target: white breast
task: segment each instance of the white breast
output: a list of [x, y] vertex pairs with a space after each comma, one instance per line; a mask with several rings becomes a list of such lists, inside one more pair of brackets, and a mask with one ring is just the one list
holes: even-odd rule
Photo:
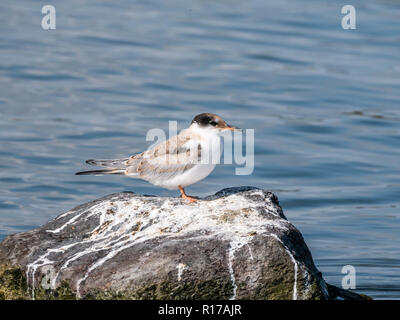
[[178, 186], [186, 187], [199, 181], [203, 179], [209, 175], [214, 169], [216, 165], [220, 161], [221, 151], [220, 139], [219, 135], [214, 134], [204, 135], [203, 133], [202, 137], [205, 138], [200, 141], [201, 149], [201, 161], [188, 170], [166, 181], [157, 181], [156, 185], [169, 189], [178, 189]]

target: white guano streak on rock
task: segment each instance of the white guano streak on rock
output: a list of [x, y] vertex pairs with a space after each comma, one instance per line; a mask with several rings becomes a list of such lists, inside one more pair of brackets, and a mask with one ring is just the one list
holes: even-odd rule
[[297, 295], [297, 280], [298, 266], [297, 262], [294, 257], [290, 250], [287, 247], [282, 241], [281, 239], [274, 234], [269, 235], [271, 236], [281, 243], [285, 250], [288, 254], [292, 261], [294, 265], [294, 278], [293, 293], [292, 298], [293, 300], [297, 300], [298, 296]]
[[48, 260], [48, 256], [53, 253], [63, 252], [65, 250], [75, 245], [76, 244], [71, 244], [58, 248], [52, 249], [48, 249], [45, 254], [42, 255], [32, 263], [27, 265], [27, 269], [26, 274], [27, 283], [29, 284], [30, 273], [32, 273], [31, 287], [31, 293], [32, 299], [35, 299], [34, 291], [35, 287], [35, 275], [37, 268], [47, 265], [51, 265], [55, 262], [49, 259]]
[[178, 281], [181, 281], [181, 276], [182, 278], [183, 271], [187, 269], [187, 265], [183, 264], [184, 263], [180, 263], [175, 267], [179, 270], [178, 271], [177, 277]]
[[[250, 241], [249, 230], [254, 231], [259, 234], [268, 232], [267, 228], [272, 227], [287, 230], [288, 221], [284, 219], [267, 220], [258, 213], [257, 208], [260, 202], [254, 202], [239, 194], [235, 194], [210, 201], [202, 201], [190, 205], [178, 199], [156, 198], [164, 201], [161, 206], [159, 201], [151, 201], [151, 198], [133, 197], [128, 200], [120, 200], [113, 198], [94, 205], [89, 209], [78, 214], [54, 230], [46, 230], [54, 235], [69, 226], [81, 223], [90, 217], [95, 216], [99, 221], [95, 228], [88, 233], [88, 237], [63, 247], [48, 249], [46, 253], [28, 265], [27, 276], [32, 277], [31, 281], [34, 287], [35, 279], [35, 272], [38, 267], [56, 262], [51, 260], [41, 261], [54, 253], [67, 251], [64, 260], [51, 283], [54, 288], [61, 273], [74, 261], [86, 255], [103, 250], [108, 250], [103, 257], [95, 261], [87, 268], [85, 273], [76, 283], [78, 298], [80, 294], [80, 287], [83, 281], [87, 279], [91, 272], [122, 251], [144, 241], [161, 236], [183, 236], [198, 230], [206, 230], [209, 235], [217, 235], [232, 244], [228, 254], [231, 276], [231, 280], [235, 281], [232, 265], [235, 251]], [[81, 244], [84, 249], [78, 252], [69, 249]], [[228, 218], [228, 222], [221, 219], [225, 216]], [[255, 195], [261, 191], [254, 190]], [[112, 208], [113, 213], [107, 211]], [[264, 205], [269, 206], [268, 201]]]
[[233, 268], [234, 255], [236, 251], [245, 245], [249, 244], [248, 243], [251, 239], [251, 237], [247, 237], [247, 239], [242, 239], [242, 241], [231, 241], [228, 253], [228, 268], [232, 285], [233, 287], [233, 292], [232, 296], [229, 300], [234, 300], [236, 299], [237, 291], [237, 287], [236, 280]]
[[249, 244], [247, 244], [247, 245], [249, 252], [251, 260], [254, 260], [253, 253], [252, 255], [252, 250]]
[[[54, 230], [47, 230], [47, 232], [53, 233], [57, 233], [61, 231], [66, 227], [69, 225], [73, 224], [74, 222], [78, 220], [78, 218], [82, 216], [85, 212], [86, 211], [82, 211], [82, 212], [76, 215], [60, 227]], [[92, 212], [91, 214], [86, 217], [89, 218], [89, 217], [97, 214], [100, 213], [101, 209], [102, 209], [103, 205], [102, 203], [95, 205], [91, 208]], [[73, 212], [75, 211], [70, 211], [65, 214], [61, 215], [63, 216]], [[110, 200], [111, 202], [113, 201], [111, 200]]]

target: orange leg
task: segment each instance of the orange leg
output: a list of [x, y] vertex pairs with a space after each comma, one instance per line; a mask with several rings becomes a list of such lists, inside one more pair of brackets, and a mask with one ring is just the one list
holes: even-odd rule
[[178, 186], [179, 189], [181, 193], [182, 198], [186, 199], [187, 200], [191, 203], [195, 202], [198, 200], [194, 198], [189, 196], [185, 193], [184, 188], [180, 186]]

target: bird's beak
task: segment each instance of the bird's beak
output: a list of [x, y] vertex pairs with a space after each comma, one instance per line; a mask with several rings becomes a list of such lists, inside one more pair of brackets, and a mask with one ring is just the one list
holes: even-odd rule
[[240, 131], [243, 130], [235, 126], [227, 125], [227, 126], [222, 129], [223, 130], [236, 131]]

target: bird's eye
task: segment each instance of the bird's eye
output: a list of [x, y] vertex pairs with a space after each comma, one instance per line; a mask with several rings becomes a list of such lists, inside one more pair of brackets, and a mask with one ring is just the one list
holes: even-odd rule
[[216, 124], [218, 123], [212, 120], [210, 120], [209, 123], [210, 125], [214, 126], [218, 125]]

